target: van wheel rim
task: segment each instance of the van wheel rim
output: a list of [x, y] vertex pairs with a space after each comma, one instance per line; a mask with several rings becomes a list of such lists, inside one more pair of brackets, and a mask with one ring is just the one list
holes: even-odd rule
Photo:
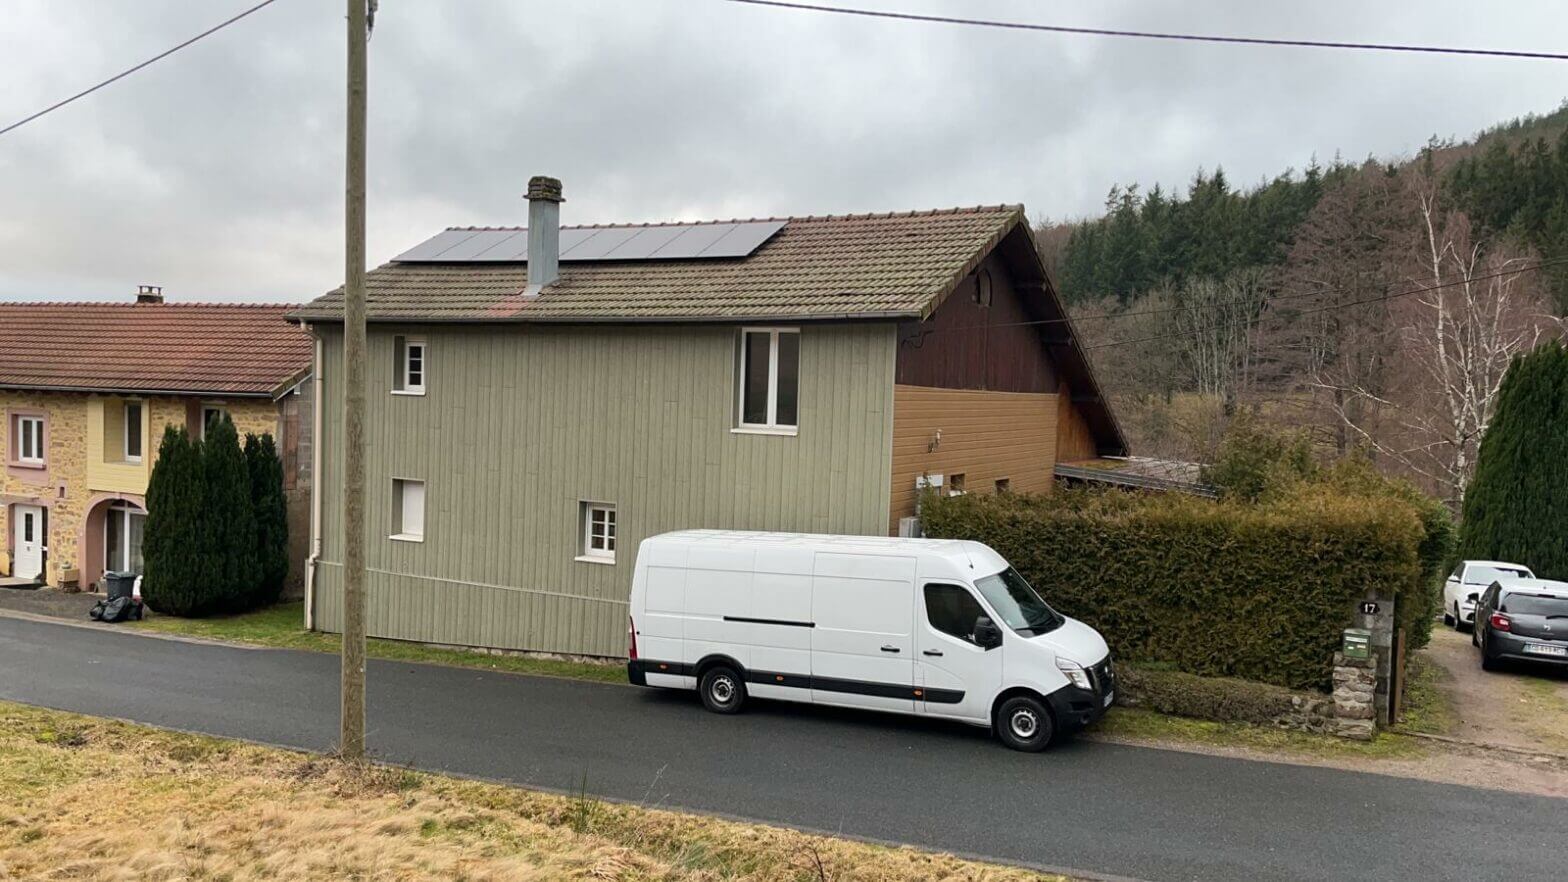
[[734, 683], [727, 677], [717, 677], [710, 686], [710, 694], [717, 703], [727, 704], [734, 698]]
[[1026, 740], [1032, 738], [1039, 732], [1039, 720], [1033, 712], [1027, 709], [1018, 709], [1011, 715], [1010, 726], [1013, 733], [1016, 737]]

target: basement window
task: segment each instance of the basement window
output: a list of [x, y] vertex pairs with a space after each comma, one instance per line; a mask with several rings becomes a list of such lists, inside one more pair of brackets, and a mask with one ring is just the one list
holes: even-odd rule
[[396, 335], [394, 339], [394, 364], [393, 393], [407, 395], [424, 395], [426, 390], [426, 344], [423, 339]]
[[389, 538], [401, 541], [422, 542], [425, 534], [425, 482], [421, 480], [394, 478], [392, 484], [392, 533]]
[[615, 559], [616, 541], [616, 507], [612, 504], [585, 501], [579, 505], [582, 524], [582, 541], [581, 550], [577, 560], [588, 562], [613, 563]]
[[1011, 488], [1010, 482], [1010, 478], [1000, 478], [995, 481], [995, 492], [998, 494], [1004, 494], [1010, 492]]
[[787, 328], [744, 328], [741, 333], [737, 358], [738, 430], [779, 434], [794, 434], [798, 428], [799, 357], [799, 330]]

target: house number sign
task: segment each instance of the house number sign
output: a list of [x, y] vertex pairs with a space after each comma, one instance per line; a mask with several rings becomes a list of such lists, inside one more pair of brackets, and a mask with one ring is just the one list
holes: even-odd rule
[[1377, 602], [1365, 601], [1360, 604], [1360, 613], [1366, 615], [1375, 615], [1379, 613], [1380, 607]]

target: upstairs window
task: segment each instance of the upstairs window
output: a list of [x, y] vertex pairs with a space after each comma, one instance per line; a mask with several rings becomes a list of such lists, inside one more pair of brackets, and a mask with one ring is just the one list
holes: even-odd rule
[[205, 440], [221, 421], [227, 417], [227, 409], [221, 405], [213, 404], [204, 404], [201, 409], [201, 439]]
[[582, 547], [579, 559], [596, 562], [614, 562], [616, 546], [616, 507], [612, 504], [585, 502], [581, 504], [582, 522]]
[[425, 532], [425, 481], [396, 478], [393, 482], [393, 500], [392, 509], [393, 521], [391, 539], [419, 542], [423, 540]]
[[14, 420], [11, 445], [13, 461], [26, 465], [43, 465], [45, 460], [44, 447], [44, 419], [38, 416], [16, 416]]
[[143, 431], [142, 422], [143, 406], [141, 402], [128, 401], [123, 403], [123, 425], [124, 429], [123, 458], [126, 463], [141, 463], [143, 454]]
[[421, 395], [425, 394], [426, 366], [426, 344], [422, 339], [397, 335], [394, 339], [394, 367], [393, 394]]
[[799, 329], [780, 329], [748, 328], [742, 330], [738, 360], [739, 428], [766, 431], [794, 432], [798, 424], [799, 345]]
[[990, 271], [981, 269], [976, 277], [976, 284], [974, 299], [977, 304], [982, 307], [991, 307], [993, 300], [993, 283]]

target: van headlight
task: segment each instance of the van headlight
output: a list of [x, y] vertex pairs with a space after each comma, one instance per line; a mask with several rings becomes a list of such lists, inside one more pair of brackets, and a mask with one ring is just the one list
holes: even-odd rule
[[1056, 660], [1056, 666], [1076, 687], [1088, 691], [1092, 691], [1092, 686], [1088, 672], [1079, 664], [1067, 659], [1059, 657]]

